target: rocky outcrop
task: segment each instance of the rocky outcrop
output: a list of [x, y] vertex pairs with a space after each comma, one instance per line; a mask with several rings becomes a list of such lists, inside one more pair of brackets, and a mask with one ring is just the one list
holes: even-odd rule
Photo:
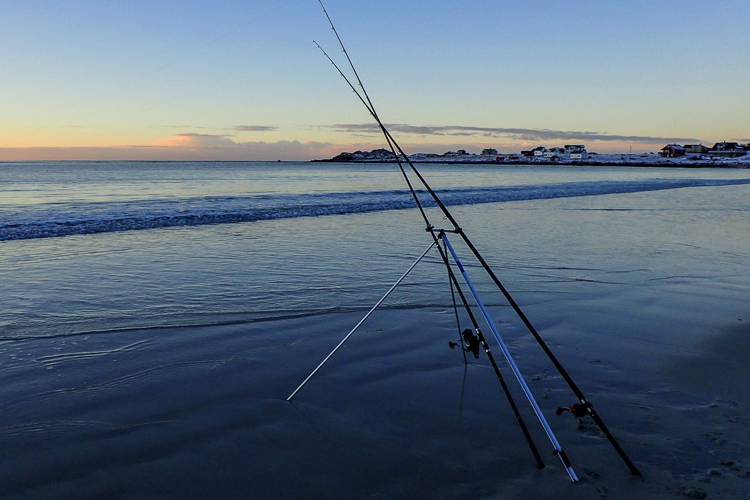
[[376, 149], [369, 152], [359, 150], [352, 153], [347, 152], [343, 152], [327, 161], [336, 162], [342, 162], [375, 161], [393, 161], [393, 153], [385, 149], [381, 148], [382, 149]]

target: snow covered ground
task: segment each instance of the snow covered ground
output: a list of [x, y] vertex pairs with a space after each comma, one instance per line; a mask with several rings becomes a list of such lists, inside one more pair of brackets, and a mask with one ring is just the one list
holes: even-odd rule
[[[429, 153], [418, 153], [409, 155], [409, 159], [414, 162], [449, 163], [481, 163], [526, 164], [621, 165], [645, 166], [710, 167], [723, 167], [750, 168], [750, 154], [733, 158], [714, 156], [707, 154], [688, 154], [684, 156], [672, 158], [661, 157], [656, 153], [632, 154], [608, 154], [588, 153], [588, 157], [581, 159], [571, 159], [564, 154], [558, 158], [546, 158], [541, 156], [525, 157], [516, 153], [500, 153], [496, 155], [486, 155], [467, 153], [462, 152], [445, 153], [441, 155]], [[377, 162], [393, 162], [393, 155], [390, 151], [383, 149], [378, 149], [371, 151], [357, 151], [353, 153], [344, 152], [330, 159], [321, 161], [340, 162], [356, 162], [360, 163]]]
[[599, 164], [606, 165], [642, 165], [691, 167], [706, 166], [750, 168], [750, 154], [741, 157], [731, 158], [710, 156], [706, 154], [689, 154], [681, 157], [669, 158], [662, 157], [655, 153], [637, 154], [605, 154], [589, 153], [588, 158], [572, 160], [564, 158], [554, 161], [549, 158], [537, 157], [528, 158], [517, 154], [502, 154], [489, 156], [472, 154], [460, 155], [433, 155], [417, 153], [408, 157], [413, 161], [422, 162], [451, 162], [458, 163], [468, 162], [477, 163], [486, 162], [532, 164], [548, 164], [555, 163], [560, 164], [595, 165]]

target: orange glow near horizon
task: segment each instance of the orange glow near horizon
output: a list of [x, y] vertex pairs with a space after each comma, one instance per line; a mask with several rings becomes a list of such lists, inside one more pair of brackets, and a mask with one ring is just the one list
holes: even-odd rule
[[[129, 159], [156, 160], [302, 160], [330, 158], [344, 151], [369, 150], [387, 147], [386, 144], [375, 141], [359, 142], [309, 142], [280, 140], [276, 141], [237, 142], [235, 138], [221, 135], [185, 133], [166, 136], [138, 143], [134, 141], [125, 144], [101, 143], [91, 139], [85, 141], [77, 137], [67, 137], [63, 140], [50, 141], [43, 146], [28, 146], [30, 141], [18, 142], [14, 145], [0, 145], [0, 161], [69, 160], [125, 160]], [[401, 145], [408, 154], [421, 153], [444, 153], [451, 150], [464, 149], [475, 154], [486, 148], [495, 148], [501, 153], [518, 153], [522, 150], [541, 145], [548, 147], [563, 146], [563, 141], [490, 141], [458, 143], [445, 141], [435, 142], [410, 142], [402, 140]], [[609, 154], [638, 154], [657, 151], [664, 145], [653, 143], [627, 143], [616, 141], [574, 141], [586, 144], [588, 151]]]

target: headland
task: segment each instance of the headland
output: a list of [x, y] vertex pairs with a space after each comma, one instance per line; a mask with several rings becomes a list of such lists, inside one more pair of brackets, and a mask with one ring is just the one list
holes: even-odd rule
[[[703, 167], [750, 168], [750, 144], [724, 143], [716, 143], [712, 149], [702, 145], [682, 146], [674, 144], [667, 145], [658, 152], [632, 154], [588, 152], [584, 145], [568, 145], [561, 147], [548, 148], [540, 146], [531, 150], [516, 153], [501, 153], [494, 149], [485, 149], [478, 153], [472, 153], [462, 149], [441, 154], [429, 153], [417, 153], [406, 156], [412, 163], [483, 164], [524, 165], [558, 165], [603, 166], [668, 167], [695, 168]], [[343, 152], [329, 159], [317, 159], [312, 162], [363, 163], [394, 163], [394, 154], [390, 151], [382, 148], [370, 151]]]

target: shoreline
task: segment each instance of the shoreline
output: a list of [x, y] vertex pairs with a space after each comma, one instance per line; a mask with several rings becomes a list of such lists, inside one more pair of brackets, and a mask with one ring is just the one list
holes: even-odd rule
[[[608, 160], [596, 161], [504, 161], [473, 159], [440, 160], [436, 159], [427, 160], [421, 159], [410, 159], [413, 164], [439, 164], [462, 165], [497, 165], [526, 166], [585, 166], [589, 167], [608, 166], [633, 167], [698, 168], [721, 168], [744, 169], [750, 168], [750, 161], [732, 161], [710, 162], [701, 161], [691, 162], [674, 161], [640, 162]], [[312, 159], [311, 163], [345, 163], [368, 164], [385, 164], [396, 163], [392, 160], [380, 159], [339, 160], [329, 159]]]

